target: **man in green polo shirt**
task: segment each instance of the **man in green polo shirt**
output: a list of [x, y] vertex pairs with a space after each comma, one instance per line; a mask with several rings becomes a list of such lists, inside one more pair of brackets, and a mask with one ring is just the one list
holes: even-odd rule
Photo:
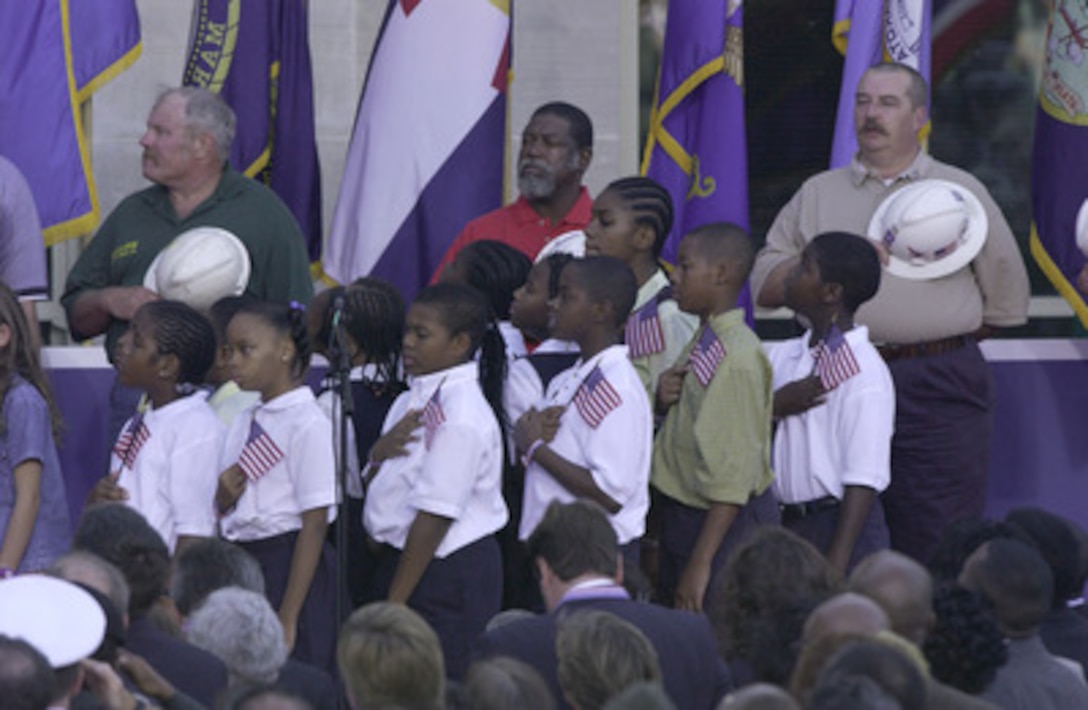
[[70, 272], [62, 301], [73, 337], [83, 339], [106, 333], [106, 350], [112, 361], [117, 341], [138, 307], [159, 296], [143, 286], [145, 274], [157, 254], [176, 236], [197, 226], [213, 226], [229, 230], [247, 246], [252, 266], [246, 293], [265, 300], [308, 302], [313, 290], [304, 238], [291, 212], [268, 187], [233, 170], [227, 162], [235, 131], [235, 114], [218, 96], [198, 87], [184, 87], [163, 92], [153, 107], [140, 143], [143, 149], [142, 174], [154, 184], [125, 198], [110, 214]]

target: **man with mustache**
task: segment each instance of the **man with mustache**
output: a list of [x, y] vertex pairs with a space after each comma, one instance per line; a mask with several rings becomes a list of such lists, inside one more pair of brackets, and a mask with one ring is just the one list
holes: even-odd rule
[[469, 243], [484, 239], [501, 241], [525, 253], [533, 260], [549, 241], [560, 235], [583, 228], [589, 223], [592, 201], [581, 181], [592, 160], [593, 129], [590, 119], [581, 109], [564, 102], [551, 102], [536, 109], [524, 131], [518, 159], [518, 199], [513, 203], [470, 221], [450, 246], [435, 272], [435, 279], [452, 262], [457, 253]]
[[924, 151], [917, 135], [927, 121], [927, 85], [921, 74], [902, 64], [885, 63], [870, 68], [858, 82], [854, 115], [859, 150], [851, 164], [810, 177], [776, 217], [752, 273], [751, 286], [760, 307], [784, 306], [784, 281], [807, 243], [824, 231], [843, 231], [866, 235], [871, 217], [883, 200], [898, 189], [919, 180], [934, 178], [959, 184], [979, 198], [988, 219], [988, 234], [982, 249], [966, 267], [935, 280], [904, 279], [885, 270], [876, 296], [857, 313], [857, 321], [867, 326], [891, 372], [896, 391], [896, 420], [891, 456], [891, 484], [882, 498], [893, 547], [924, 563], [949, 522], [963, 516], [983, 514], [989, 459], [992, 397], [990, 375], [976, 341], [996, 329], [1026, 323], [1029, 289], [1025, 266], [1007, 222], [983, 185], [967, 172], [935, 160]]

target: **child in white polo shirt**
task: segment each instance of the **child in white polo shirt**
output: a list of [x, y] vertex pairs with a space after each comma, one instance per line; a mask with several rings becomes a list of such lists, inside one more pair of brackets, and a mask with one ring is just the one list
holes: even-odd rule
[[774, 372], [774, 412], [778, 425], [773, 439], [772, 465], [777, 475], [773, 487], [781, 508], [782, 524], [812, 542], [840, 572], [845, 572], [868, 554], [890, 546], [879, 495], [890, 483], [890, 453], [895, 411], [894, 387], [886, 364], [869, 340], [867, 327], [854, 324], [854, 312], [877, 292], [882, 272], [876, 250], [865, 238], [841, 232], [830, 232], [818, 236], [804, 249], [800, 261], [786, 280], [786, 304], [809, 320], [811, 327], [802, 337], [771, 345], [767, 350]]
[[600, 256], [570, 262], [560, 274], [558, 297], [552, 303], [552, 336], [577, 342], [582, 356], [574, 366], [552, 380], [542, 401], [518, 420], [514, 438], [526, 464], [525, 487], [520, 535], [524, 541], [540, 521], [552, 500], [568, 502], [578, 498], [590, 498], [606, 509], [615, 528], [626, 560], [637, 568], [639, 540], [645, 529], [645, 517], [649, 506], [648, 485], [652, 448], [653, 424], [649, 399], [620, 339], [637, 290], [634, 275], [628, 267], [616, 258]]

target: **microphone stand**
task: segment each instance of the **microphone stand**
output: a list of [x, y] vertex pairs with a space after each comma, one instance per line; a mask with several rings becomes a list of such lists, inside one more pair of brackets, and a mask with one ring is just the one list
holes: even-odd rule
[[348, 595], [348, 524], [349, 513], [347, 489], [348, 476], [355, 475], [348, 467], [348, 434], [353, 425], [354, 402], [350, 379], [351, 365], [351, 355], [347, 346], [342, 315], [344, 310], [343, 295], [334, 298], [332, 328], [328, 350], [329, 354], [330, 377], [335, 383], [335, 392], [339, 401], [338, 416], [335, 424], [338, 428], [337, 474], [338, 508], [336, 531], [337, 586], [336, 595], [337, 632], [351, 610]]

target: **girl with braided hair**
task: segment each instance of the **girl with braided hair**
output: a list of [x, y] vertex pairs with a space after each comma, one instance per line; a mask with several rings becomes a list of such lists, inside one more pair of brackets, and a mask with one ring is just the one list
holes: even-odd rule
[[115, 358], [120, 383], [144, 391], [148, 407], [127, 420], [112, 450], [108, 473], [92, 490], [90, 501], [124, 501], [141, 513], [162, 536], [171, 552], [193, 539], [215, 535], [216, 521], [210, 503], [214, 494], [218, 472], [218, 455], [226, 429], [207, 402], [207, 393], [198, 389], [215, 360], [216, 340], [210, 321], [191, 307], [178, 301], [160, 300], [147, 303], [138, 310], [125, 334], [119, 340]]
[[669, 193], [654, 180], [644, 177], [628, 177], [611, 182], [593, 203], [591, 222], [585, 227], [587, 256], [597, 255], [612, 256], [626, 263], [634, 272], [639, 288], [635, 303], [625, 329], [625, 340], [629, 356], [653, 404], [659, 376], [672, 366], [694, 334], [698, 321], [694, 316], [681, 312], [672, 296], [669, 280], [659, 260], [673, 221], [673, 207]]
[[331, 423], [317, 404], [314, 393], [305, 382], [311, 351], [304, 306], [251, 300], [242, 305], [228, 323], [229, 369], [240, 388], [260, 393], [260, 401], [233, 421], [222, 450], [219, 481], [214, 497], [222, 536], [255, 556], [264, 571], [267, 598], [278, 613], [293, 659], [333, 671], [337, 622], [335, 616], [336, 566], [331, 546], [326, 541], [327, 528], [336, 515], [335, 465]]

